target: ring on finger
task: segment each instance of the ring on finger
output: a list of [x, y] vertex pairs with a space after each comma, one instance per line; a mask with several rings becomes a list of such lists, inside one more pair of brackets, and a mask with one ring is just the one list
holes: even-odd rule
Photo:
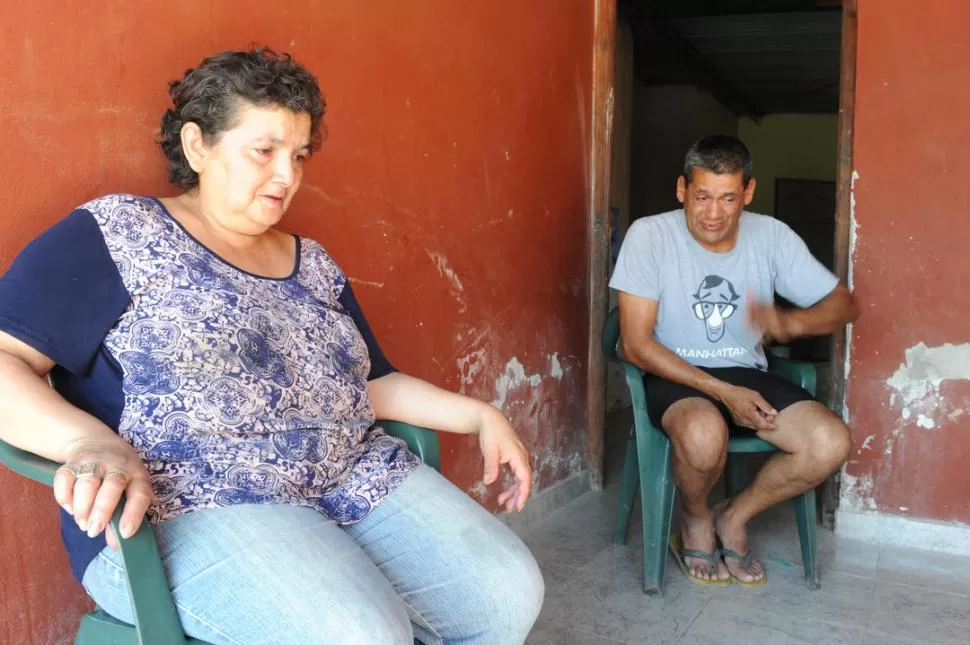
[[78, 475], [78, 471], [76, 467], [66, 464], [64, 464], [56, 469], [55, 474], [58, 472], [63, 472], [71, 475], [76, 478]]
[[129, 481], [129, 476], [125, 471], [118, 469], [109, 469], [105, 475], [105, 479], [114, 476], [122, 478], [126, 483]]
[[76, 478], [79, 479], [87, 477], [91, 477], [100, 478], [100, 465], [96, 463], [87, 463], [79, 466], [76, 471]]

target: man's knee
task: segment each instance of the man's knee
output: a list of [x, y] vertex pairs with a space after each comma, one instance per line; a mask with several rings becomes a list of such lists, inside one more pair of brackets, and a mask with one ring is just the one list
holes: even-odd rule
[[694, 470], [705, 473], [716, 472], [723, 468], [728, 438], [728, 429], [723, 417], [715, 406], [705, 401], [683, 401], [673, 405], [664, 418], [664, 425], [674, 445], [675, 452]]
[[824, 471], [826, 476], [839, 468], [848, 458], [852, 446], [850, 432], [847, 426], [832, 414], [831, 417], [819, 423], [812, 431], [809, 452], [810, 459]]
[[810, 480], [820, 482], [837, 470], [848, 458], [852, 446], [849, 429], [838, 417], [826, 409], [806, 420], [807, 428], [799, 436], [797, 444], [792, 451], [802, 463], [805, 476]]

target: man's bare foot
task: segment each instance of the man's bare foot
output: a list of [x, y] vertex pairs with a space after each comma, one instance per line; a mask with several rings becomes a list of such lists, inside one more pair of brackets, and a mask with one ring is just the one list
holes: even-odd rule
[[[709, 514], [706, 518], [691, 516], [685, 509], [682, 514], [682, 525], [681, 537], [684, 550], [692, 550], [710, 554], [716, 550], [716, 538], [713, 520], [713, 516]], [[717, 563], [716, 571], [712, 570], [711, 563], [699, 558], [685, 557], [684, 562], [688, 567], [691, 575], [704, 580], [730, 580], [730, 573], [724, 562], [719, 559]]]
[[724, 562], [731, 575], [743, 583], [755, 583], [765, 578], [765, 570], [759, 562], [748, 557], [750, 550], [746, 526], [733, 521], [730, 502], [726, 501], [716, 506], [713, 512], [714, 518], [714, 527], [716, 534], [722, 545], [724, 551], [733, 551], [739, 558], [725, 556]]

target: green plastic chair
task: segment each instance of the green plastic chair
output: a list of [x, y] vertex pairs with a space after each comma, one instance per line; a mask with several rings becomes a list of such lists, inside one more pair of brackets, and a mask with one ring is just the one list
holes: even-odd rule
[[[182, 630], [153, 534], [146, 520], [132, 538], [120, 540], [120, 553], [125, 569], [136, 625], [130, 625], [115, 619], [99, 608], [83, 616], [75, 640], [76, 645], [211, 645], [203, 641], [185, 636]], [[426, 464], [440, 470], [438, 437], [433, 431], [399, 422], [383, 421], [379, 424], [390, 434], [406, 441], [410, 449]], [[18, 449], [0, 440], [0, 461], [15, 472], [51, 487], [57, 463]], [[111, 520], [111, 527], [120, 535], [118, 524], [123, 506], [119, 505]]]
[[[634, 420], [626, 448], [614, 542], [621, 545], [625, 544], [638, 486], [641, 492], [642, 516], [644, 542], [643, 546], [644, 590], [648, 595], [662, 595], [667, 558], [667, 548], [676, 487], [673, 480], [671, 460], [671, 442], [665, 433], [653, 426], [649, 419], [643, 375], [639, 368], [621, 359], [617, 353], [620, 330], [619, 313], [615, 308], [608, 316], [602, 333], [602, 349], [607, 359], [615, 360], [623, 366], [632, 401]], [[816, 509], [814, 489], [793, 499], [806, 580], [812, 590], [820, 588], [817, 564]], [[742, 490], [747, 483], [739, 459], [743, 454], [777, 452], [777, 447], [756, 437], [742, 437], [729, 439], [725, 479], [727, 494], [731, 496]], [[770, 369], [789, 378], [814, 396], [816, 389], [816, 373], [814, 365], [770, 356]]]

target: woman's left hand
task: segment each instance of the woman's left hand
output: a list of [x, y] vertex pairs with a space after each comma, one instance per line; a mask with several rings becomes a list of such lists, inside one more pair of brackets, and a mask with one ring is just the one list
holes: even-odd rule
[[376, 418], [401, 421], [437, 431], [479, 435], [479, 442], [484, 458], [484, 485], [491, 485], [499, 479], [504, 464], [514, 475], [514, 482], [498, 495], [498, 503], [510, 511], [523, 509], [532, 487], [532, 476], [529, 454], [507, 420], [498, 409], [473, 398], [445, 390], [422, 380], [397, 372], [367, 382], [368, 392]]
[[532, 472], [528, 452], [505, 417], [496, 409], [490, 407], [484, 415], [478, 432], [480, 445], [484, 458], [484, 483], [489, 486], [498, 480], [502, 465], [507, 466], [516, 480], [508, 488], [499, 494], [498, 503], [509, 511], [522, 511], [532, 486]]

